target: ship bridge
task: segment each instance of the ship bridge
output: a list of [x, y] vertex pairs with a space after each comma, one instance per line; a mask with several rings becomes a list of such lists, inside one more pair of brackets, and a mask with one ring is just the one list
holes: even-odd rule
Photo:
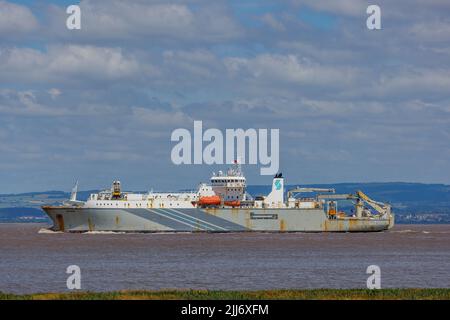
[[246, 179], [242, 172], [240, 163], [237, 161], [235, 161], [232, 167], [225, 173], [219, 170], [218, 174], [214, 173], [210, 180], [212, 189], [216, 195], [218, 195], [223, 201], [228, 202], [235, 202], [237, 203], [245, 200], [246, 188]]

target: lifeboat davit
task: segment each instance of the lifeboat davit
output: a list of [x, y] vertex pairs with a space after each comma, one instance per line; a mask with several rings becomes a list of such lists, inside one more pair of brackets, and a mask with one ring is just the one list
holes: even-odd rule
[[221, 199], [219, 196], [215, 195], [213, 196], [206, 196], [200, 197], [198, 201], [198, 205], [218, 205], [221, 203]]

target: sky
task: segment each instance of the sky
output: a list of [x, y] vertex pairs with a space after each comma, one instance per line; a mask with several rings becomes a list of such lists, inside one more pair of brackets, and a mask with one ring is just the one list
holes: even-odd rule
[[[170, 141], [171, 132], [178, 127], [193, 131], [193, 121], [201, 120], [205, 128], [280, 129], [280, 168], [289, 184], [397, 181], [450, 184], [450, 2], [446, 0], [380, 0], [382, 30], [368, 30], [366, 8], [373, 2], [361, 0], [322, 1], [314, 0], [235, 0], [145, 1], [141, 0], [23, 1], [0, 0], [0, 193], [54, 190], [70, 190], [77, 179], [82, 190], [108, 187], [113, 179], [120, 179], [126, 190], [163, 190], [195, 188], [199, 182], [208, 180], [212, 171], [224, 170], [224, 165], [173, 165], [170, 156], [174, 143]], [[82, 13], [81, 30], [67, 30], [66, 6], [79, 3]], [[259, 165], [248, 165], [243, 168], [249, 184], [270, 184], [272, 177], [260, 175]]]

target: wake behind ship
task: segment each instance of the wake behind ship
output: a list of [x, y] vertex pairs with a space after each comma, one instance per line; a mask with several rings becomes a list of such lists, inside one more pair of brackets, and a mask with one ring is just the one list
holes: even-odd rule
[[[142, 194], [123, 192], [119, 181], [114, 181], [111, 189], [90, 195], [87, 201], [76, 201], [77, 187], [72, 192], [71, 199], [60, 206], [47, 206], [41, 207], [53, 221], [52, 230], [71, 232], [106, 231], [135, 232], [242, 232], [249, 231], [272, 232], [369, 232], [386, 230], [394, 226], [394, 218], [389, 204], [374, 201], [359, 190], [354, 194], [336, 194], [334, 189], [308, 188], [295, 188], [284, 193], [284, 178], [279, 173], [273, 179], [271, 192], [266, 196], [258, 196], [254, 198], [246, 192], [246, 179], [242, 173], [240, 164], [236, 162], [226, 173], [220, 171], [212, 176], [209, 184], [200, 184], [197, 192], [167, 193], [152, 193]], [[339, 209], [342, 202], [346, 204], [351, 203], [353, 207], [349, 213]]]

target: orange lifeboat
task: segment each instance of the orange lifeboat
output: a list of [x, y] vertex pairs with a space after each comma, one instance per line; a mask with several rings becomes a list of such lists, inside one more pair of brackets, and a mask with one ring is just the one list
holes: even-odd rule
[[226, 206], [236, 207], [240, 206], [240, 201], [238, 200], [234, 200], [236, 201], [225, 201], [224, 204]]
[[218, 205], [221, 203], [221, 199], [219, 196], [215, 195], [213, 196], [206, 196], [200, 197], [198, 201], [198, 205]]

